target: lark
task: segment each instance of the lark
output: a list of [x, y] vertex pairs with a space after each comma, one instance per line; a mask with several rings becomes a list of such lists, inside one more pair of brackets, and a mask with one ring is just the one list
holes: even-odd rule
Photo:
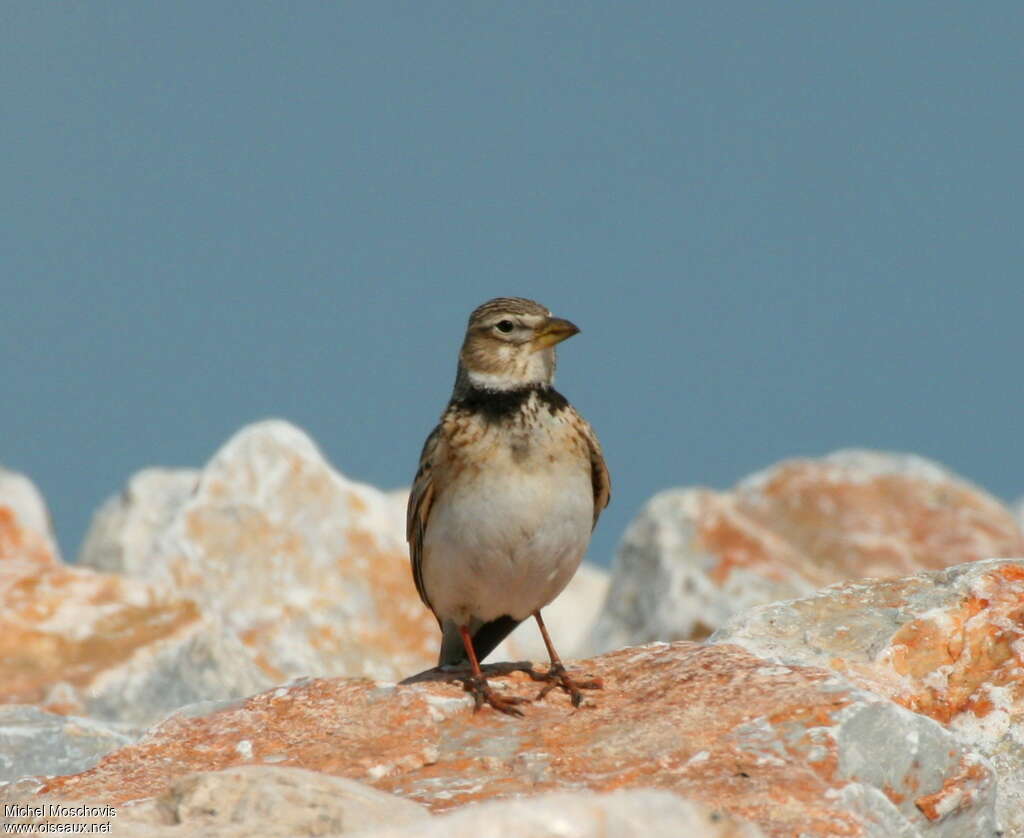
[[551, 660], [546, 672], [529, 671], [534, 679], [547, 682], [537, 700], [557, 686], [568, 693], [574, 706], [580, 706], [583, 689], [601, 688], [600, 680], [577, 680], [566, 670], [545, 627], [540, 611], [562, 592], [578, 568], [600, 515], [610, 499], [610, 477], [594, 430], [553, 386], [557, 344], [578, 333], [578, 327], [530, 299], [508, 297], [489, 300], [472, 312], [461, 349], [453, 393], [440, 422], [426, 439], [408, 504], [407, 531], [414, 580], [421, 599], [435, 615], [442, 633], [439, 666], [448, 669], [469, 666], [471, 674], [463, 680], [479, 711], [484, 703], [506, 714], [523, 715], [517, 706], [527, 699], [496, 693], [487, 682], [479, 663], [521, 622], [534, 616]]

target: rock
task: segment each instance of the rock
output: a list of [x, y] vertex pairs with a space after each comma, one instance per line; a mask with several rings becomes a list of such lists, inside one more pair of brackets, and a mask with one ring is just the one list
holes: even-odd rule
[[701, 489], [671, 490], [655, 496], [628, 528], [615, 562], [608, 601], [585, 647], [592, 652], [655, 640], [702, 639], [747, 607], [808, 594], [829, 583], [866, 577], [890, 577], [992, 557], [1024, 554], [1024, 536], [1010, 511], [991, 496], [936, 465], [919, 457], [852, 450], [836, 452], [819, 460], [790, 460], [744, 480], [730, 493]]
[[142, 732], [128, 726], [106, 723], [84, 718], [72, 718], [46, 712], [36, 707], [20, 705], [0, 705], [0, 781], [10, 781], [33, 775], [58, 775], [78, 773], [95, 765], [103, 755], [135, 741]]
[[[106, 804], [21, 796], [14, 802], [23, 808], [12, 810], [22, 815], [13, 821], [30, 824], [71, 822], [101, 824], [110, 822], [112, 835], [160, 838], [242, 838], [258, 834], [262, 838], [289, 838], [296, 835], [339, 835], [422, 823], [429, 817], [425, 808], [355, 781], [290, 767], [242, 766], [221, 771], [190, 774], [176, 780], [161, 797], [111, 809]], [[82, 816], [39, 814], [37, 807], [50, 804], [72, 808], [72, 812], [86, 806]]]
[[[461, 686], [424, 678], [419, 683], [396, 686], [362, 679], [318, 679], [276, 689], [201, 717], [172, 716], [137, 743], [112, 754], [88, 772], [47, 781], [40, 793], [68, 800], [85, 799], [113, 805], [164, 794], [177, 779], [190, 773], [250, 764], [289, 765], [358, 780], [440, 811], [474, 801], [551, 791], [660, 788], [758, 824], [768, 835], [991, 835], [994, 791], [990, 769], [938, 723], [860, 689], [825, 669], [772, 664], [733, 645], [703, 646], [682, 642], [626, 649], [577, 664], [582, 671], [603, 677], [606, 688], [576, 712], [562, 693], [527, 707], [523, 720], [484, 710], [475, 715]], [[534, 695], [538, 686], [520, 671], [494, 678], [497, 688], [523, 695]]]
[[394, 680], [435, 664], [439, 635], [434, 619], [418, 600], [410, 573], [400, 492], [387, 494], [345, 478], [332, 469], [310, 439], [295, 427], [276, 419], [245, 427], [223, 446], [198, 475], [143, 472], [133, 479], [122, 499], [106, 503], [93, 528], [81, 561], [92, 566], [116, 567], [130, 576], [197, 603], [203, 614], [214, 616], [243, 644], [266, 678], [276, 683], [311, 674], [369, 675]]
[[634, 838], [641, 835], [647, 838], [678, 838], [682, 836], [698, 836], [702, 838], [762, 838], [766, 834], [755, 825], [665, 791], [650, 789], [633, 789], [601, 794], [590, 792], [559, 792], [531, 797], [470, 805], [456, 811], [410, 827], [379, 830], [372, 833], [372, 838]]
[[0, 487], [0, 703], [38, 704], [51, 711], [150, 724], [185, 702], [239, 697], [268, 687], [271, 683], [252, 662], [237, 639], [225, 633], [215, 619], [203, 618], [194, 602], [136, 580], [64, 565], [53, 549], [45, 508], [29, 481], [4, 475]]
[[386, 826], [420, 823], [429, 816], [424, 807], [356, 781], [295, 768], [252, 765], [189, 775], [175, 782], [158, 802], [159, 808], [168, 815], [173, 823], [196, 827], [229, 824], [245, 827], [263, 836], [289, 836], [299, 832], [309, 834], [346, 833]]
[[715, 634], [712, 640], [739, 644], [757, 654], [782, 662], [833, 668], [860, 686], [946, 724], [962, 744], [990, 759], [999, 778], [998, 815], [1007, 835], [1024, 835], [1024, 559], [982, 561], [897, 579], [873, 580], [835, 585], [806, 598], [767, 605], [739, 615]]
[[47, 508], [43, 499], [35, 485], [24, 475], [0, 467], [0, 563], [27, 562], [42, 565], [52, 564], [59, 561], [60, 557]]
[[[298, 769], [249, 766], [188, 776], [178, 781], [160, 799], [111, 810], [101, 804], [22, 798], [17, 801], [25, 815], [10, 818], [10, 822], [33, 825], [58, 823], [111, 824], [110, 835], [137, 838], [243, 838], [256, 834], [264, 838], [288, 838], [295, 835], [352, 835], [361, 838], [631, 838], [638, 835], [660, 838], [694, 835], [703, 838], [764, 838], [765, 833], [753, 824], [662, 790], [638, 789], [599, 794], [587, 791], [555, 793], [472, 805], [432, 819], [417, 805], [353, 781]], [[83, 816], [32, 814], [38, 806], [51, 804], [83, 812]]]
[[167, 530], [175, 515], [198, 485], [200, 471], [193, 469], [148, 468], [135, 474], [121, 493], [108, 499], [95, 515], [80, 552], [78, 564], [109, 572], [137, 574], [142, 572], [150, 556], [156, 552], [158, 539]]

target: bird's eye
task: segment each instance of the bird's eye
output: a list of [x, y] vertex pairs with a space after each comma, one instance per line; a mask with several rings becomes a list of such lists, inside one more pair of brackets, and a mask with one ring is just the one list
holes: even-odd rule
[[508, 333], [512, 331], [514, 327], [514, 325], [511, 321], [507, 320], [502, 320], [496, 324], [496, 328], [500, 331], [504, 333]]

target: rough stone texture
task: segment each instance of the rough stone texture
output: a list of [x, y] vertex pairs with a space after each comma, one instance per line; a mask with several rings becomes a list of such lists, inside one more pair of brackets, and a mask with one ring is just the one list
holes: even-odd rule
[[[641, 835], [651, 838], [764, 838], [765, 833], [754, 824], [661, 790], [635, 789], [599, 794], [590, 791], [562, 792], [471, 805], [448, 814], [430, 818], [421, 806], [351, 780], [293, 768], [247, 766], [187, 776], [174, 782], [164, 796], [108, 811], [100, 804], [22, 796], [11, 800], [27, 807], [45, 807], [41, 815], [36, 808], [19, 810], [8, 821], [21, 824], [110, 824], [110, 835], [127, 838], [284, 838], [295, 836], [350, 835], [360, 838], [634, 838]], [[78, 816], [45, 813], [48, 804], [93, 807]]]
[[[434, 664], [436, 623], [418, 601], [411, 576], [397, 499], [369, 486], [350, 481], [333, 470], [307, 435], [286, 422], [273, 420], [245, 427], [222, 447], [198, 475], [193, 489], [182, 498], [182, 477], [138, 475], [122, 502], [107, 504], [82, 561], [110, 565], [113, 555], [125, 573], [196, 601], [204, 613], [217, 616], [242, 642], [265, 675], [275, 682], [309, 674], [339, 674], [397, 678]], [[119, 520], [135, 526], [135, 536], [122, 536], [114, 525]], [[148, 528], [153, 521], [163, 528], [158, 534]]]
[[60, 557], [47, 508], [41, 495], [33, 483], [24, 475], [0, 467], [0, 561], [18, 559], [44, 563], [59, 561]]
[[18, 795], [15, 802], [31, 808], [49, 804], [95, 807], [78, 817], [21, 809], [10, 821], [28, 824], [76, 823], [111, 824], [110, 835], [144, 838], [247, 838], [256, 834], [264, 838], [376, 833], [378, 829], [425, 823], [429, 815], [422, 806], [348, 779], [288, 767], [242, 766], [217, 772], [194, 773], [178, 779], [160, 797], [116, 808], [114, 814], [103, 810], [104, 805]]
[[240, 642], [223, 632], [215, 620], [202, 617], [195, 603], [135, 580], [64, 565], [56, 554], [45, 508], [31, 484], [7, 474], [0, 484], [0, 703], [32, 703], [57, 712], [144, 723], [154, 721], [186, 702], [243, 696], [267, 687], [271, 683], [246, 656]]
[[596, 652], [652, 640], [702, 639], [744, 608], [806, 594], [833, 582], [873, 576], [888, 577], [950, 566], [987, 557], [1024, 555], [1024, 537], [1012, 513], [999, 501], [933, 463], [914, 456], [851, 450], [837, 452], [818, 460], [785, 461], [740, 483], [734, 491], [722, 493], [704, 489], [670, 490], [654, 497], [629, 527], [616, 559], [608, 600], [585, 648]]
[[199, 470], [148, 468], [133, 475], [122, 492], [108, 499], [95, 514], [79, 555], [79, 565], [116, 573], [142, 574], [149, 557], [157, 551], [157, 541], [168, 528], [177, 512], [197, 487], [200, 475]]
[[662, 790], [634, 789], [601, 794], [590, 792], [559, 792], [508, 801], [496, 801], [468, 806], [455, 812], [407, 827], [375, 831], [362, 838], [440, 838], [636, 838], [640, 836], [647, 838], [763, 838], [765, 833], [755, 825]]
[[764, 606], [739, 615], [713, 636], [716, 641], [737, 643], [758, 654], [780, 661], [832, 668], [863, 687], [942, 722], [969, 748], [989, 757], [999, 777], [998, 814], [1008, 835], [1024, 836], [1024, 559], [983, 561], [897, 579], [870, 580], [833, 586], [806, 598]]
[[77, 773], [93, 767], [105, 754], [134, 742], [142, 732], [125, 725], [117, 725], [84, 718], [72, 718], [46, 712], [36, 707], [20, 705], [0, 705], [0, 781], [12, 781], [28, 775], [59, 775]]
[[[523, 720], [485, 710], [474, 715], [460, 686], [431, 680], [400, 686], [350, 679], [315, 680], [276, 689], [202, 717], [172, 717], [139, 742], [110, 755], [91, 771], [46, 782], [42, 794], [116, 804], [163, 794], [175, 779], [197, 770], [215, 770], [243, 764], [290, 765], [360, 780], [440, 811], [473, 801], [558, 790], [657, 787], [757, 823], [770, 835], [992, 835], [994, 789], [989, 769], [936, 722], [869, 693], [822, 669], [771, 664], [735, 646], [679, 643], [626, 649], [578, 664], [580, 670], [603, 677], [606, 688], [576, 712], [562, 693], [528, 706]], [[521, 672], [494, 678], [497, 687], [531, 696], [538, 687]]]

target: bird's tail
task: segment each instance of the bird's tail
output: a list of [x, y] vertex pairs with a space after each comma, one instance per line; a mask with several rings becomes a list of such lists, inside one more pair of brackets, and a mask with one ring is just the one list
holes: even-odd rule
[[[473, 618], [470, 623], [470, 631], [477, 660], [481, 662], [522, 622], [507, 616], [503, 616], [488, 622], [482, 622]], [[438, 666], [465, 664], [469, 661], [458, 626], [452, 621], [447, 620], [443, 623], [441, 648]]]

